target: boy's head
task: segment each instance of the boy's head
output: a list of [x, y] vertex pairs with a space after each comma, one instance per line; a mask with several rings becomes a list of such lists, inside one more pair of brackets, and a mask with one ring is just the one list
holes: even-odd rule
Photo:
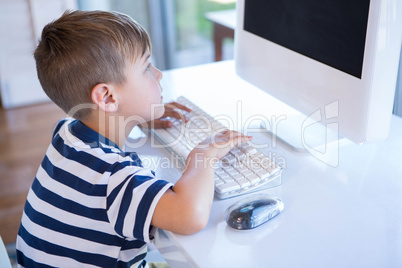
[[[92, 89], [99, 83], [108, 83], [120, 85], [126, 82], [125, 70], [127, 65], [133, 63], [147, 51], [151, 49], [151, 43], [148, 35], [142, 26], [126, 15], [114, 12], [90, 11], [67, 11], [58, 19], [45, 26], [38, 46], [35, 51], [34, 55], [36, 62], [38, 76], [43, 89], [50, 98], [54, 102], [67, 113], [79, 105], [92, 103], [91, 96]], [[77, 109], [72, 116], [83, 121], [90, 113], [91, 109]]]

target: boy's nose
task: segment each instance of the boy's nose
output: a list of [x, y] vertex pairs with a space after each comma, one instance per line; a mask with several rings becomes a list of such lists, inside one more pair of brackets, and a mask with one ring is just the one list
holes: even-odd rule
[[162, 78], [163, 76], [163, 74], [159, 69], [155, 67], [155, 73], [156, 71], [155, 76], [159, 82]]

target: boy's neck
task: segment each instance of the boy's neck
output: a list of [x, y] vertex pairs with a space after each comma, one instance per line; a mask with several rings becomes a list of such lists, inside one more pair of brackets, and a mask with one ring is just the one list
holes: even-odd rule
[[119, 121], [116, 117], [112, 116], [109, 116], [101, 118], [84, 120], [81, 122], [93, 130], [112, 141], [122, 149], [131, 131], [135, 126], [135, 124], [128, 126], [127, 124], [121, 125], [121, 121]]

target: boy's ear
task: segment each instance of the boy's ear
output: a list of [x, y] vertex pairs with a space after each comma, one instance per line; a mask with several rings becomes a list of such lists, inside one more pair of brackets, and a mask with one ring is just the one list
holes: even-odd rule
[[106, 112], [113, 112], [117, 111], [118, 103], [115, 93], [115, 88], [109, 84], [101, 83], [95, 86], [92, 90], [91, 95], [93, 102], [102, 110]]

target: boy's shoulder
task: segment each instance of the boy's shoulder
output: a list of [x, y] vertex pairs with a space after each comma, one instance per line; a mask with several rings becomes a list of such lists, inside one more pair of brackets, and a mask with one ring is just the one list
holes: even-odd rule
[[[81, 121], [70, 118], [66, 118], [59, 121], [54, 127], [53, 134], [52, 146], [57, 153], [57, 158], [68, 160], [62, 162], [66, 164], [71, 162], [78, 163], [84, 168], [88, 168], [102, 174], [106, 172], [113, 174], [120, 171], [129, 174], [144, 169], [142, 162], [136, 152], [123, 152], [116, 144], [95, 131], [84, 125]], [[154, 172], [146, 172], [148, 176], [154, 176]], [[51, 158], [54, 154], [50, 150], [48, 157]]]

